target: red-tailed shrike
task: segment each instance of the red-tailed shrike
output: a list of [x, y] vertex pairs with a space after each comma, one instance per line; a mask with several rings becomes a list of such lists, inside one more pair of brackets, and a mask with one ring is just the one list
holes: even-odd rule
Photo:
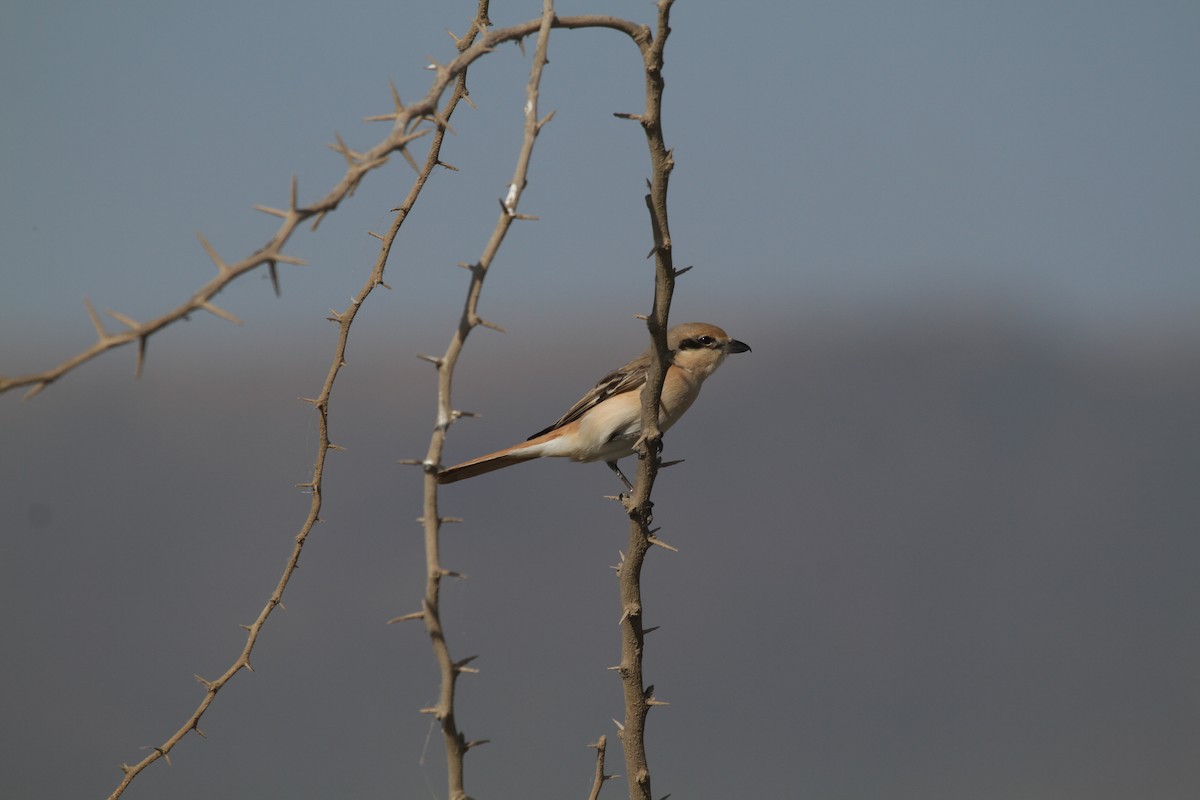
[[[442, 470], [437, 475], [438, 484], [450, 483], [540, 457], [566, 457], [579, 462], [604, 461], [631, 490], [631, 485], [618, 468], [616, 460], [633, 454], [641, 429], [641, 393], [651, 361], [651, 355], [648, 351], [605, 377], [555, 423], [521, 443]], [[731, 338], [722, 328], [706, 323], [685, 323], [670, 328], [667, 336], [670, 359], [661, 396], [659, 427], [664, 433], [682, 416], [697, 398], [702, 384], [723, 362], [728, 354], [751, 351], [749, 345]]]

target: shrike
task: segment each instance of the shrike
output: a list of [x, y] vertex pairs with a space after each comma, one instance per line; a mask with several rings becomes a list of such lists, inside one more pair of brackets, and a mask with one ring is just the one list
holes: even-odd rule
[[[652, 359], [648, 351], [605, 377], [554, 424], [532, 436], [526, 441], [442, 470], [437, 475], [438, 484], [447, 484], [540, 457], [566, 457], [578, 462], [604, 461], [631, 490], [631, 485], [617, 466], [617, 459], [632, 455], [641, 431], [641, 391]], [[662, 391], [658, 424], [661, 431], [666, 431], [682, 416], [697, 398], [703, 383], [723, 362], [727, 355], [751, 351], [749, 345], [731, 338], [722, 328], [706, 323], [685, 323], [670, 328], [667, 337], [670, 359]]]

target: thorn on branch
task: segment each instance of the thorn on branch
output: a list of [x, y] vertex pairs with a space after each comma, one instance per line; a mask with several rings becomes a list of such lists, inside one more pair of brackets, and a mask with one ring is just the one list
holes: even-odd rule
[[139, 323], [135, 320], [119, 312], [107, 308], [104, 313], [115, 319], [131, 329], [135, 329], [139, 327]]
[[456, 672], [463, 673], [471, 673], [478, 674], [479, 670], [475, 668], [471, 668], [466, 665], [468, 665], [479, 657], [478, 655], [472, 655], [451, 664], [453, 668]]
[[350, 150], [339, 133], [335, 131], [336, 144], [327, 144], [326, 146], [338, 153], [342, 154], [346, 162], [350, 166], [358, 166], [362, 158], [362, 154], [354, 151]]
[[404, 115], [400, 112], [391, 112], [393, 113], [367, 116], [362, 118], [364, 122], [395, 121], [399, 120]]
[[230, 270], [228, 266], [221, 259], [213, 247], [200, 232], [196, 232], [196, 236], [207, 254], [216, 266], [220, 274], [227, 274]]
[[194, 674], [194, 678], [209, 691], [215, 691], [215, 682], [210, 681], [204, 678], [198, 674]]
[[139, 337], [137, 354], [135, 366], [135, 378], [140, 378], [145, 363], [145, 359], [148, 337], [146, 333]]
[[617, 118], [634, 121], [642, 122], [642, 115], [633, 113], [613, 112], [613, 116]]
[[408, 165], [419, 175], [421, 174], [421, 168], [406, 146], [400, 146], [398, 149]]
[[439, 159], [436, 163], [437, 165], [452, 171], [459, 172], [459, 168], [447, 163], [442, 161]]
[[507, 333], [507, 330], [498, 324], [491, 322], [481, 317], [475, 316], [476, 317], [472, 320], [473, 324], [494, 330], [501, 333]]
[[548, 114], [541, 120], [537, 122], [536, 127], [536, 133], [540, 133], [541, 129], [552, 120], [555, 115], [556, 111], [553, 110]]
[[674, 277], [678, 277], [693, 269], [694, 265], [689, 265], [689, 266], [679, 269], [674, 270]]
[[22, 396], [22, 401], [28, 401], [39, 394], [49, 385], [49, 381], [43, 381], [38, 383], [37, 383], [28, 391]]
[[218, 317], [237, 325], [242, 325], [243, 323], [240, 319], [231, 313], [207, 301], [201, 303], [199, 307]]
[[444, 359], [440, 357], [433, 356], [422, 354], [418, 354], [416, 357], [421, 360], [428, 362], [436, 366], [441, 367], [443, 363]]
[[653, 546], [657, 546], [672, 552], [679, 552], [679, 549], [653, 536], [648, 536], [647, 541]]
[[431, 112], [428, 114], [422, 116], [422, 119], [433, 122], [438, 128], [443, 129], [456, 136], [457, 135], [455, 129], [450, 125], [448, 121], [439, 114], [435, 112]]
[[268, 272], [276, 298], [281, 297], [281, 289], [278, 275], [277, 264], [275, 260], [268, 261]]
[[391, 625], [400, 622], [417, 620], [425, 617], [425, 612], [415, 612], [396, 617], [388, 620], [386, 624]]
[[491, 742], [487, 739], [480, 739], [478, 740], [465, 741], [463, 745], [465, 750], [468, 750]]
[[95, 308], [86, 295], [83, 299], [85, 306], [95, 330], [97, 331], [98, 339], [102, 341], [109, 337]]
[[298, 266], [306, 266], [309, 264], [306, 260], [288, 255], [278, 252], [273, 252], [268, 256], [270, 260], [277, 261]]
[[255, 204], [253, 209], [269, 215], [281, 218], [286, 219], [290, 216], [289, 212], [259, 204]]

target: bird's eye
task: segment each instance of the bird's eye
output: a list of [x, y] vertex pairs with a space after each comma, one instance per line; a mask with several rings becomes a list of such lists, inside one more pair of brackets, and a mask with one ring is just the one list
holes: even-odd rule
[[705, 335], [698, 338], [699, 344], [706, 347], [713, 345], [715, 341], [711, 336]]

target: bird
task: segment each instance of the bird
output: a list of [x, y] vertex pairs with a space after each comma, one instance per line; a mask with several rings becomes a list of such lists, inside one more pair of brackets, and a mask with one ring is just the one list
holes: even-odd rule
[[[438, 484], [448, 484], [541, 457], [565, 457], [577, 462], [604, 461], [632, 492], [633, 487], [617, 465], [618, 459], [632, 455], [641, 431], [641, 387], [645, 384], [652, 357], [651, 349], [606, 375], [556, 422], [520, 443], [441, 470], [437, 474]], [[693, 322], [675, 325], [666, 332], [670, 359], [661, 396], [659, 419], [659, 430], [665, 432], [684, 414], [697, 398], [703, 382], [722, 364], [728, 355], [751, 351], [748, 345], [731, 337], [718, 326], [706, 323]]]

